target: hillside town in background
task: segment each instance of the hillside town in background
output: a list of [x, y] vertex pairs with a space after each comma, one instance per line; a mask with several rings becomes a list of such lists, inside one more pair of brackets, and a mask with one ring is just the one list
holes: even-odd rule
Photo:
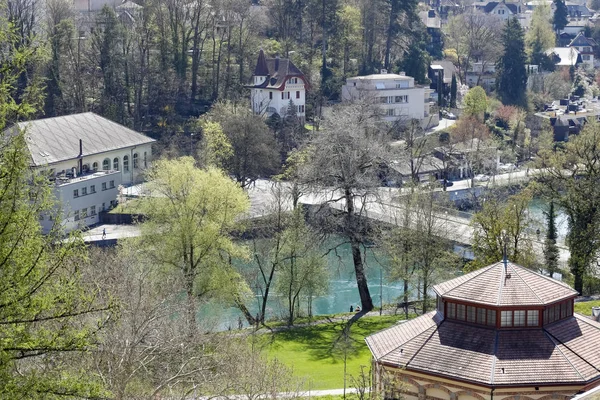
[[426, 0], [8, 0], [0, 10], [0, 399], [200, 399], [329, 398], [433, 400], [600, 400], [600, 0], [534, 0], [528, 1]]

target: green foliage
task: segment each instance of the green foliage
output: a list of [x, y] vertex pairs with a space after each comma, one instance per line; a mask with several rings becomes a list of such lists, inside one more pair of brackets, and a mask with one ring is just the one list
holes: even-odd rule
[[591, 267], [595, 262], [596, 256], [600, 248], [600, 187], [597, 182], [600, 177], [597, 165], [600, 160], [600, 126], [593, 120], [587, 123], [578, 136], [573, 136], [563, 147], [548, 147], [541, 150], [537, 166], [543, 168], [544, 174], [540, 179], [543, 184], [539, 186], [548, 197], [553, 199], [556, 203], [567, 216], [569, 231], [567, 235], [567, 242], [570, 251], [569, 268], [574, 277], [574, 289], [583, 294], [584, 286], [584, 278], [589, 272]]
[[288, 307], [288, 324], [293, 326], [295, 315], [295, 310], [302, 297], [306, 297], [309, 301], [309, 311], [313, 297], [327, 293], [329, 279], [326, 261], [319, 252], [319, 242], [315, 233], [306, 225], [302, 208], [298, 207], [292, 211], [290, 223], [282, 235], [282, 247], [280, 255], [283, 261], [279, 269], [276, 290], [286, 298]]
[[545, 268], [550, 276], [552, 277], [554, 272], [558, 272], [559, 249], [556, 243], [557, 237], [557, 231], [555, 219], [556, 217], [554, 202], [551, 201], [546, 215], [547, 219], [547, 231], [543, 249], [544, 254]]
[[203, 137], [202, 138], [201, 152], [203, 161], [206, 166], [213, 166], [217, 168], [222, 168], [227, 161], [233, 156], [233, 148], [227, 137], [224, 133], [219, 123], [209, 120], [204, 120], [201, 123]]
[[539, 64], [545, 51], [555, 46], [555, 35], [552, 28], [551, 22], [551, 14], [552, 12], [550, 6], [546, 4], [542, 4], [535, 8], [532, 15], [531, 26], [526, 35], [527, 51], [529, 55], [530, 59], [533, 64]]
[[474, 215], [472, 222], [474, 228], [473, 243], [473, 249], [476, 258], [467, 268], [471, 270], [480, 268], [502, 260], [505, 246], [508, 260], [529, 268], [536, 268], [536, 263], [531, 242], [526, 233], [531, 224], [527, 211], [532, 198], [532, 192], [528, 189], [504, 199], [497, 196], [490, 196], [485, 199], [482, 209]]
[[240, 186], [245, 187], [259, 178], [267, 178], [277, 173], [280, 166], [280, 157], [277, 142], [262, 117], [253, 114], [246, 108], [227, 102], [216, 104], [208, 115], [211, 120], [219, 123], [233, 150], [233, 155], [224, 162], [226, 170], [235, 177]]
[[456, 108], [457, 106], [457, 101], [456, 103], [457, 95], [457, 82], [455, 74], [453, 74], [452, 77], [450, 93], [450, 107], [452, 108]]
[[144, 198], [140, 206], [147, 218], [141, 225], [142, 235], [140, 245], [157, 265], [179, 273], [188, 298], [187, 320], [191, 332], [195, 330], [196, 299], [215, 297], [232, 302], [239, 296], [244, 295], [246, 289], [241, 278], [231, 267], [229, 261], [230, 257], [246, 257], [246, 250], [232, 241], [231, 232], [238, 228], [238, 219], [249, 207], [249, 200], [241, 188], [219, 170], [211, 167], [204, 170], [196, 168], [193, 159], [188, 157], [173, 160], [158, 160], [148, 174], [149, 196]]
[[[441, 280], [459, 264], [453, 254], [450, 242], [442, 239], [448, 235], [444, 220], [437, 217], [436, 208], [438, 207], [431, 192], [422, 192], [415, 190], [411, 194], [407, 194], [400, 204], [400, 212], [395, 216], [398, 226], [390, 231], [384, 240], [384, 246], [389, 257], [389, 280], [400, 281], [404, 284], [403, 304], [406, 317], [408, 317], [408, 303], [416, 298], [422, 299], [422, 313], [426, 312], [433, 308], [428, 295], [429, 289]], [[415, 292], [409, 288], [418, 288], [419, 292]]]
[[517, 18], [513, 17], [508, 20], [502, 35], [502, 40], [504, 47], [504, 51], [497, 63], [497, 79], [496, 84], [499, 96], [503, 104], [508, 105], [514, 105], [526, 108], [527, 106], [526, 90], [527, 80], [527, 75], [525, 67], [526, 59], [524, 37], [523, 31]]
[[479, 86], [477, 86], [470, 89], [465, 96], [463, 102], [464, 109], [463, 112], [466, 116], [471, 116], [478, 119], [478, 120], [483, 122], [484, 114], [487, 110], [488, 105], [487, 96], [484, 89]]
[[553, 19], [553, 23], [555, 31], [558, 32], [562, 30], [569, 22], [568, 17], [568, 8], [563, 0], [554, 0], [554, 4], [555, 8]]
[[24, 88], [19, 82], [29, 65], [37, 60], [36, 50], [20, 42], [13, 25], [0, 17], [0, 40], [3, 50], [0, 54], [0, 157], [0, 290], [0, 399], [55, 399], [69, 396], [94, 397], [105, 395], [93, 375], [76, 369], [73, 362], [83, 352], [91, 348], [97, 331], [102, 325], [93, 313], [99, 311], [95, 290], [84, 285], [80, 279], [81, 268], [85, 263], [85, 254], [82, 241], [76, 233], [64, 241], [58, 226], [43, 236], [39, 220], [41, 214], [54, 216], [58, 220], [52, 189], [45, 176], [29, 171], [30, 158], [24, 133], [12, 125], [35, 114], [42, 105], [41, 88], [33, 75]]

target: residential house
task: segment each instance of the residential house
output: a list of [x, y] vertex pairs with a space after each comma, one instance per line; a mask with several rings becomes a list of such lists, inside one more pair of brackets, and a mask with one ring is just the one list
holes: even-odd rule
[[413, 182], [412, 170], [415, 171], [417, 183], [424, 183], [436, 180], [441, 179], [443, 175], [443, 163], [437, 158], [431, 155], [427, 155], [422, 157], [416, 158], [411, 161], [407, 160], [396, 161], [381, 163], [379, 167], [379, 174], [381, 179], [386, 186], [390, 186], [399, 187]]
[[[300, 120], [305, 120], [305, 113], [306, 91], [309, 87], [307, 79], [304, 75], [293, 63], [290, 59], [275, 57], [277, 58], [266, 58], [263, 50], [261, 48], [252, 79], [252, 84], [248, 86], [251, 92], [251, 103], [252, 109], [255, 114], [262, 115], [269, 117], [275, 114], [285, 117], [289, 112], [293, 111]], [[294, 110], [289, 110], [291, 105]]]
[[438, 60], [436, 61], [432, 61], [429, 67], [428, 76], [431, 82], [430, 87], [433, 91], [431, 95], [435, 102], [438, 100], [437, 92], [442, 91], [443, 98], [449, 101], [452, 78], [453, 74], [458, 79], [456, 72], [456, 68], [452, 62], [447, 60]]
[[495, 89], [496, 81], [496, 70], [494, 62], [475, 62], [471, 64], [466, 72], [466, 84], [470, 87], [479, 86], [483, 87], [487, 92], [491, 91]]
[[450, 145], [435, 148], [432, 155], [440, 161], [442, 174], [446, 179], [451, 180], [465, 179], [481, 173], [495, 173], [499, 165], [499, 154], [497, 146], [491, 141], [484, 141], [474, 137], [473, 139]]
[[513, 3], [502, 0], [498, 2], [496, 1], [491, 1], [486, 3], [480, 2], [476, 2], [472, 5], [477, 9], [482, 11], [487, 14], [495, 15], [505, 21], [512, 17], [517, 15], [521, 13], [521, 9], [522, 7], [520, 3]]
[[432, 55], [437, 56], [442, 56], [443, 42], [442, 24], [441, 17], [437, 15], [435, 9], [429, 9], [431, 10], [419, 12], [420, 19], [425, 26], [430, 38], [429, 42], [426, 47], [427, 51]]
[[439, 121], [438, 112], [430, 113], [430, 89], [414, 83], [414, 78], [407, 76], [403, 73], [393, 74], [383, 70], [380, 74], [347, 78], [345, 83], [342, 87], [342, 102], [349, 102], [361, 99], [370, 99], [378, 105], [382, 112], [382, 118], [388, 122], [407, 121], [413, 119], [419, 120], [424, 129], [438, 125]]
[[555, 65], [558, 69], [569, 69], [578, 65], [583, 62], [581, 55], [577, 47], [555, 47], [545, 51], [545, 54], [550, 57], [554, 61]]
[[[62, 224], [66, 231], [99, 223], [98, 214], [116, 204], [119, 186], [126, 186], [142, 181], [144, 172], [150, 165], [152, 158], [152, 144], [155, 140], [93, 113], [84, 113], [19, 123], [8, 130], [13, 134], [18, 130], [24, 132], [31, 159], [29, 164], [34, 171], [46, 173], [54, 184], [54, 191], [63, 216]], [[47, 232], [54, 223], [50, 216], [41, 216], [42, 229]]]
[[581, 56], [583, 65], [593, 68], [595, 63], [595, 56], [594, 58], [595, 50], [598, 45], [594, 39], [590, 38], [586, 38], [583, 32], [581, 32], [569, 43], [568, 47], [577, 49]]
[[568, 285], [505, 260], [433, 286], [435, 310], [367, 337], [366, 342], [373, 356], [373, 390], [385, 398], [459, 400], [484, 400], [547, 399], [566, 400], [578, 393], [587, 391], [600, 384], [600, 351], [600, 322], [574, 312], [574, 301], [578, 294]]

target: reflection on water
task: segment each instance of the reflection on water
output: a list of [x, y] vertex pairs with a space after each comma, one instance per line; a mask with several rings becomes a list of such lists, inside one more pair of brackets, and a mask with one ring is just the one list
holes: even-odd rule
[[[330, 277], [328, 294], [323, 296], [315, 297], [312, 304], [313, 315], [320, 315], [344, 312], [348, 312], [351, 304], [355, 308], [360, 302], [354, 271], [351, 250], [349, 244], [341, 244], [340, 238], [332, 238], [321, 246], [324, 255], [327, 251], [327, 264], [329, 269]], [[363, 256], [368, 284], [372, 299], [375, 305], [379, 306], [382, 300], [384, 304], [393, 303], [403, 292], [401, 283], [391, 283], [386, 281], [385, 268], [381, 266], [387, 261], [380, 250], [376, 248], [371, 247], [364, 249]], [[200, 318], [206, 329], [237, 329], [241, 317], [243, 319], [241, 312], [235, 307], [225, 308], [217, 304], [206, 304], [199, 311]], [[267, 319], [283, 319], [287, 314], [287, 307], [285, 299], [275, 294], [270, 294], [266, 314]], [[255, 316], [258, 312], [261, 299], [258, 294], [255, 301], [248, 301], [246, 305]], [[307, 314], [307, 303], [304, 299], [301, 304], [301, 314]], [[242, 320], [243, 326], [247, 325], [246, 321]]]
[[[540, 231], [545, 232], [547, 228], [547, 217], [545, 214], [549, 208], [549, 203], [545, 200], [536, 198], [531, 201], [529, 208], [530, 216], [535, 222], [535, 227], [540, 229]], [[568, 230], [568, 223], [566, 214], [561, 209], [555, 205], [556, 216], [555, 220], [557, 228], [558, 242], [560, 243], [564, 243]], [[542, 238], [546, 236], [542, 232]]]

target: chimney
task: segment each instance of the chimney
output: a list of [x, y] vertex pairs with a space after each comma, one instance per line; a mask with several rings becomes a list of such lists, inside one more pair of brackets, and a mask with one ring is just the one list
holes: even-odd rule
[[600, 322], [600, 307], [592, 307], [592, 318], [597, 321]]
[[78, 163], [78, 167], [79, 175], [82, 175], [83, 173], [82, 169], [83, 165], [82, 161], [83, 155], [83, 150], [82, 139], [79, 139], [79, 148]]
[[275, 68], [275, 72], [277, 72], [279, 68], [279, 62], [280, 60], [279, 55], [276, 55], [275, 61], [275, 65], [274, 70]]

